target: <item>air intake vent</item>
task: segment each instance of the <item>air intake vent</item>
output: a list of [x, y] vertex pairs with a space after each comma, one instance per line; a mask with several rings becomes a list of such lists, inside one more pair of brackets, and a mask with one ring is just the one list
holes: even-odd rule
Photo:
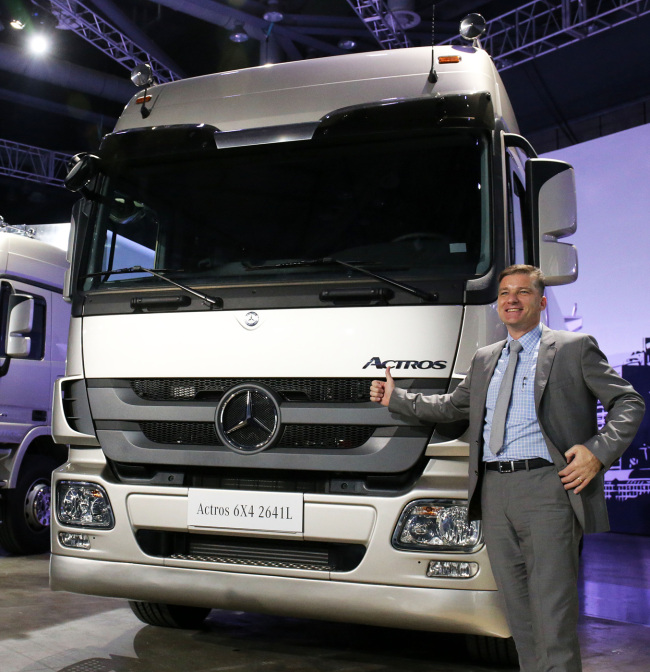
[[359, 565], [365, 554], [365, 546], [358, 544], [347, 544], [268, 539], [248, 539], [219, 536], [163, 532], [152, 530], [140, 530], [137, 534], [137, 541], [143, 552], [156, 557], [167, 557], [177, 560], [181, 560], [240, 565], [334, 572], [351, 571]]
[[356, 403], [368, 402], [371, 379], [365, 378], [282, 378], [248, 379], [224, 378], [216, 379], [176, 378], [174, 379], [131, 379], [131, 387], [141, 398], [153, 401], [180, 401], [218, 399], [230, 388], [246, 383], [262, 384], [276, 392], [279, 396], [288, 401]]
[[[364, 444], [372, 435], [376, 427], [370, 426], [342, 425], [286, 425], [276, 447], [339, 449], [349, 449], [358, 447]], [[146, 438], [155, 443], [170, 445], [207, 445], [218, 446], [222, 444], [216, 433], [213, 423], [178, 422], [141, 422], [140, 427]]]

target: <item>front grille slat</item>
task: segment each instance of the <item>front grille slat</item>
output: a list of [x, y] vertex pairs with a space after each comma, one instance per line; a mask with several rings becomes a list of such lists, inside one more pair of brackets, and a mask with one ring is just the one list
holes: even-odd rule
[[[332, 449], [349, 449], [361, 446], [370, 438], [376, 428], [372, 426], [342, 425], [286, 425], [276, 446], [286, 448], [298, 448], [302, 447]], [[141, 430], [146, 438], [155, 443], [170, 445], [187, 445], [218, 446], [223, 445], [216, 433], [214, 423], [144, 421], [139, 423]]]
[[191, 401], [211, 399], [219, 399], [228, 389], [244, 383], [254, 383], [264, 385], [276, 391], [284, 400], [291, 401], [345, 403], [362, 403], [368, 401], [371, 379], [366, 378], [195, 378], [175, 378], [171, 379], [131, 379], [130, 384], [132, 389], [142, 399], [153, 401]]
[[309, 542], [298, 540], [289, 540], [254, 538], [244, 539], [218, 535], [201, 535], [192, 533], [172, 532], [142, 529], [137, 532], [136, 539], [140, 548], [148, 555], [179, 560], [264, 567], [335, 572], [350, 571], [358, 567], [366, 552], [365, 546], [360, 544], [333, 542]]
[[291, 569], [321, 571], [335, 571], [335, 568], [329, 565], [279, 561], [243, 559], [230, 556], [209, 555], [187, 554], [173, 554], [170, 559], [179, 560], [205, 562], [262, 567], [270, 567], [278, 569]]
[[354, 448], [364, 444], [374, 432], [377, 427], [369, 426], [343, 425], [285, 425], [283, 434], [278, 443], [278, 447], [307, 447], [338, 448], [342, 449], [349, 448]]
[[141, 430], [146, 438], [156, 443], [171, 445], [171, 444], [194, 445], [223, 445], [216, 433], [214, 423], [186, 422], [144, 421], [139, 423]]
[[267, 562], [270, 558], [275, 562], [285, 562], [297, 564], [328, 565], [329, 556], [326, 550], [302, 549], [297, 545], [290, 548], [275, 547], [271, 550], [261, 548], [232, 545], [223, 547], [213, 543], [202, 543], [190, 542], [188, 551], [190, 555], [215, 555], [235, 557], [243, 561], [260, 562]]

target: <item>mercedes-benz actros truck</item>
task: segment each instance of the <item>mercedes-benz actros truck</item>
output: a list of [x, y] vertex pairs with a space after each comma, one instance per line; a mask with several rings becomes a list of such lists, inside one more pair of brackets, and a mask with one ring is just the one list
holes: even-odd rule
[[0, 216], [0, 547], [12, 554], [44, 553], [50, 549], [51, 472], [67, 460], [67, 447], [53, 442], [51, 435], [52, 392], [55, 379], [64, 374], [70, 311], [70, 305], [62, 300], [63, 281], [67, 264], [65, 251], [52, 243], [49, 228], [65, 228], [61, 225], [14, 226], [6, 224]]
[[[403, 420], [368, 399], [369, 386], [390, 364], [402, 387], [429, 393], [450, 391], [463, 378], [475, 350], [506, 335], [495, 310], [498, 272], [515, 261], [540, 265], [551, 285], [572, 282], [577, 276], [576, 248], [558, 240], [576, 231], [574, 171], [565, 163], [539, 158], [520, 132], [499, 74], [487, 53], [476, 44], [363, 53], [264, 66], [151, 86], [145, 81], [95, 155], [79, 155], [66, 182], [82, 196], [75, 208], [66, 293], [72, 308], [66, 376], [58, 381], [54, 404], [54, 438], [70, 447], [69, 461], [55, 472], [51, 576], [53, 589], [128, 599], [141, 621], [156, 625], [195, 626], [214, 608], [467, 634], [478, 653], [507, 655], [509, 633], [493, 578], [479, 522], [467, 519], [468, 448], [464, 424], [426, 426]], [[552, 300], [544, 318], [557, 327], [564, 319]]]

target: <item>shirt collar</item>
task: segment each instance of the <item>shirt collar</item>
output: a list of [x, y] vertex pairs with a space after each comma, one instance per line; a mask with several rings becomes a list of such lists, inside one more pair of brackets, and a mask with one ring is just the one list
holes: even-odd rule
[[[518, 339], [521, 344], [524, 351], [527, 351], [532, 348], [536, 347], [541, 338], [542, 326], [540, 322], [535, 328], [528, 332]], [[510, 341], [515, 340], [508, 334], [506, 346], [509, 350]]]

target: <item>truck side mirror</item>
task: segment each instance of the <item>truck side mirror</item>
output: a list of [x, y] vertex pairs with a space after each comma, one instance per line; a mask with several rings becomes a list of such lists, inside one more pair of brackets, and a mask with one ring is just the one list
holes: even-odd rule
[[82, 153], [74, 156], [70, 161], [71, 167], [68, 173], [64, 179], [64, 184], [69, 191], [84, 193], [87, 189], [89, 182], [99, 174], [100, 170], [101, 162], [100, 158], [94, 155], [86, 153]]
[[559, 160], [534, 158], [526, 161], [526, 190], [528, 202], [528, 211], [532, 225], [535, 262], [546, 276], [546, 284], [551, 285], [569, 284], [577, 279], [578, 273], [577, 251], [574, 245], [557, 241], [576, 232], [577, 226], [577, 206], [574, 169], [569, 164]]
[[13, 358], [25, 358], [30, 356], [32, 347], [32, 340], [30, 335], [34, 327], [34, 322], [35, 302], [34, 298], [26, 295], [16, 294], [12, 294], [8, 299], [8, 319], [6, 337], [6, 355]]

